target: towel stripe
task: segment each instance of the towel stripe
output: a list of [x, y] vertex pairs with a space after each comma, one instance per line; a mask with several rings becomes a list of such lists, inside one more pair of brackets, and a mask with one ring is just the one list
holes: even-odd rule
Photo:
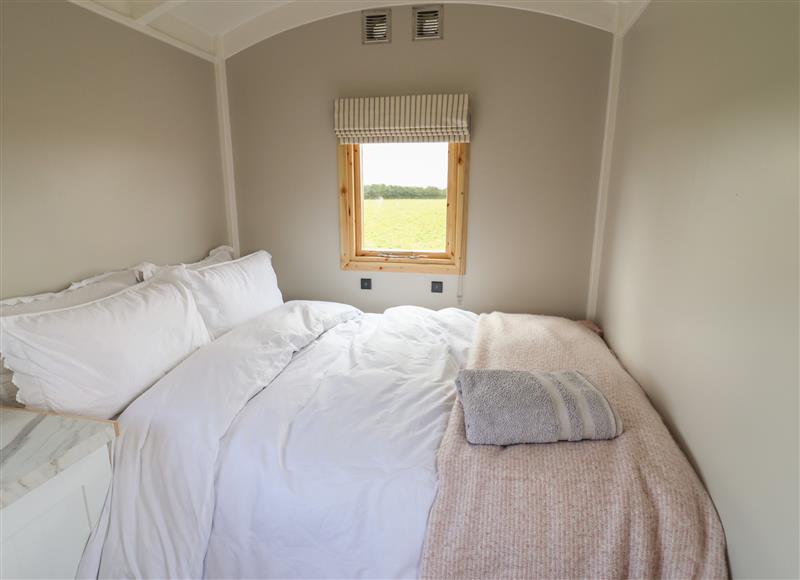
[[587, 403], [591, 417], [595, 427], [594, 438], [599, 439], [608, 439], [612, 438], [616, 435], [615, 422], [610, 410], [605, 399], [583, 376], [576, 372], [568, 372], [563, 375], [574, 385], [576, 394], [582, 396]]
[[570, 441], [579, 441], [590, 434], [584, 432], [584, 422], [573, 392], [566, 388], [554, 373], [551, 377], [560, 395], [567, 412], [567, 416], [569, 421], [569, 436], [564, 438]]

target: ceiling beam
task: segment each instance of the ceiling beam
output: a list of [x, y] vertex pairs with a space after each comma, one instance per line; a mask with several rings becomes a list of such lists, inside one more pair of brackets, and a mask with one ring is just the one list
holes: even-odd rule
[[130, 4], [131, 13], [131, 17], [141, 24], [147, 25], [157, 19], [161, 16], [169, 12], [177, 6], [186, 2], [186, 0], [140, 0]]
[[139, 22], [135, 19], [130, 17], [90, 0], [69, 0], [71, 3], [98, 14], [152, 37], [211, 62], [215, 62], [217, 56], [210, 52], [205, 51], [174, 37]]

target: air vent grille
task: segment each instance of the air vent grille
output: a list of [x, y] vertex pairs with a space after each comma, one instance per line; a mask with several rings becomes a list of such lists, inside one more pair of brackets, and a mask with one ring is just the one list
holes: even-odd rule
[[442, 39], [442, 21], [443, 13], [441, 5], [428, 5], [426, 6], [418, 6], [413, 8], [414, 36], [414, 40], [419, 40]]
[[371, 10], [362, 12], [362, 44], [385, 43], [391, 42], [391, 10], [387, 9], [381, 10]]

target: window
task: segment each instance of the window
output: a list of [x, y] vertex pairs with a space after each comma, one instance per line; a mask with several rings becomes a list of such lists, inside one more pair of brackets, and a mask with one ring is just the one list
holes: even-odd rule
[[339, 145], [341, 258], [341, 269], [463, 274], [465, 261], [468, 143], [424, 143], [372, 143]]
[[460, 274], [465, 270], [467, 185], [470, 132], [469, 94], [459, 93], [376, 97], [337, 98], [334, 103], [334, 129], [339, 145], [339, 172], [341, 267], [347, 270], [374, 270]]

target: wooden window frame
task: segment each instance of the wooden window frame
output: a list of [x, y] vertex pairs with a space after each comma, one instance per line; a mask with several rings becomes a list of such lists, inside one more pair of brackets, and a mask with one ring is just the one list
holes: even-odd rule
[[461, 274], [465, 273], [468, 163], [469, 143], [449, 143], [448, 154], [447, 219], [446, 248], [444, 252], [424, 252], [397, 250], [389, 252], [362, 249], [363, 223], [360, 144], [338, 144], [339, 197], [340, 213], [340, 266], [342, 270]]

